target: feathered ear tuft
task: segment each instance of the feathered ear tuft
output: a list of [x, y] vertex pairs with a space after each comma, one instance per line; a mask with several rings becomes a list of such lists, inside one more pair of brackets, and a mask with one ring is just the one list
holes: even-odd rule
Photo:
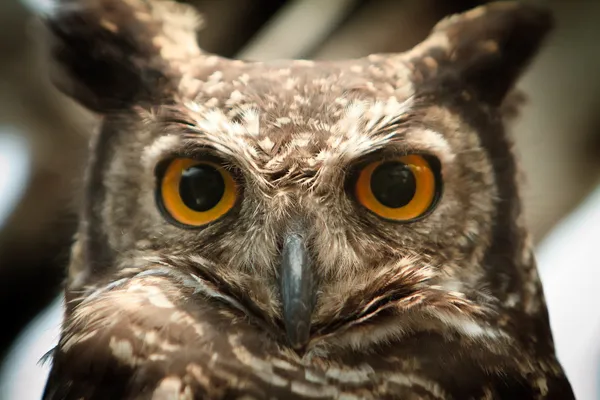
[[148, 101], [168, 95], [184, 72], [191, 59], [202, 55], [195, 38], [201, 20], [193, 9], [186, 5], [164, 0], [59, 0], [55, 11], [46, 18], [46, 24], [52, 34], [51, 45], [52, 56], [58, 64], [58, 70], [53, 73], [53, 79], [58, 88], [92, 110], [102, 113], [124, 108], [134, 103]]
[[554, 24], [550, 11], [542, 7], [528, 3], [506, 1], [490, 3], [467, 12], [449, 17], [437, 24], [428, 38], [406, 54], [410, 61], [414, 65], [418, 81], [436, 77], [441, 78], [457, 79], [467, 87], [475, 92], [480, 100], [493, 105], [499, 106], [522, 72], [536, 53]]

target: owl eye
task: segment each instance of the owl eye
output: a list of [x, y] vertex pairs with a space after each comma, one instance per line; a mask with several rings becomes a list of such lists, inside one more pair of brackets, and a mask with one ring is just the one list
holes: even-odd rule
[[217, 220], [231, 210], [235, 204], [237, 195], [237, 185], [231, 173], [218, 164], [208, 161], [201, 161], [184, 158], [179, 158], [170, 162], [165, 171], [161, 181], [158, 199], [160, 207], [172, 219], [181, 224], [193, 227], [203, 226]]
[[370, 211], [383, 218], [396, 221], [410, 221], [425, 215], [428, 211], [432, 210], [439, 195], [439, 183], [431, 164], [423, 155], [408, 155], [391, 160], [371, 162], [359, 171], [354, 190], [357, 201]]

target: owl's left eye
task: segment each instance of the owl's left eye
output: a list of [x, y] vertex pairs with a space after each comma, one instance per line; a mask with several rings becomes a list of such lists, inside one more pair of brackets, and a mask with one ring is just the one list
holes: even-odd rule
[[383, 218], [395, 221], [404, 222], [412, 221], [425, 215], [432, 210], [439, 196], [441, 184], [437, 169], [432, 158], [420, 155], [408, 155], [389, 160], [372, 162], [363, 167], [359, 172], [354, 185], [354, 193], [357, 200], [360, 204], [373, 213]]
[[177, 158], [170, 162], [165, 171], [160, 183], [158, 201], [161, 209], [166, 213], [168, 217], [181, 224], [192, 227], [197, 227], [206, 225], [220, 218], [234, 207], [237, 195], [237, 185], [231, 173], [222, 166], [211, 161], [202, 161], [184, 158]]

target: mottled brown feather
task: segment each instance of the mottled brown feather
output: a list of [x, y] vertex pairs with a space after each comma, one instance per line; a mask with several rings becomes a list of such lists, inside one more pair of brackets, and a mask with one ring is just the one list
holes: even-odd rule
[[[514, 2], [493, 3], [442, 21], [424, 42], [404, 54], [376, 54], [362, 59], [325, 62], [303, 60], [252, 62], [226, 59], [202, 52], [195, 43], [196, 16], [188, 7], [161, 0], [62, 0], [56, 13], [46, 19], [54, 36], [53, 55], [63, 74], [57, 85], [66, 93], [103, 116], [102, 128], [94, 138], [86, 177], [85, 200], [65, 294], [68, 302], [60, 341], [55, 351], [44, 399], [200, 399], [261, 398], [302, 399], [573, 399], [572, 391], [555, 354], [544, 297], [522, 213], [517, 182], [517, 166], [505, 125], [507, 94], [538, 48], [552, 24], [549, 12], [536, 6]], [[409, 224], [390, 223], [359, 206], [346, 186], [354, 168], [367, 160], [423, 152], [439, 160], [444, 191], [434, 212]], [[229, 214], [202, 229], [184, 229], [167, 221], [156, 205], [157, 166], [174, 156], [192, 157], [215, 156], [240, 177], [240, 199]], [[300, 352], [292, 349], [285, 338], [279, 282], [282, 237], [293, 224], [302, 223], [317, 289], [309, 342]]]

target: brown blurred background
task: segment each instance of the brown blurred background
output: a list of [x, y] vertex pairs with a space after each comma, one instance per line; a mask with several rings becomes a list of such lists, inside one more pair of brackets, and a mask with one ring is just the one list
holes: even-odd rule
[[[47, 62], [43, 59], [33, 13], [48, 4], [50, 0], [0, 0], [0, 178], [17, 180], [17, 186], [0, 187], [0, 202], [13, 196], [15, 205], [0, 217], [0, 312], [4, 319], [0, 333], [0, 355], [24, 325], [59, 292], [64, 273], [70, 240], [75, 228], [78, 190], [86, 157], [88, 135], [94, 124], [94, 118], [57, 93], [46, 81]], [[573, 209], [598, 182], [600, 175], [600, 90], [600, 1], [555, 1], [546, 1], [555, 10], [558, 26], [539, 57], [519, 85], [529, 95], [529, 101], [515, 127], [515, 140], [527, 177], [525, 196], [528, 219], [536, 240], [541, 240], [563, 216]], [[484, 1], [445, 0], [195, 0], [206, 17], [207, 24], [199, 39], [206, 50], [223, 55], [255, 59], [282, 58], [306, 58], [331, 59], [363, 56], [373, 52], [398, 52], [409, 48], [423, 38], [436, 21], [445, 15], [470, 8]], [[28, 150], [21, 154], [12, 150], [7, 152], [26, 161], [22, 177], [8, 166], [16, 164], [2, 150], [2, 141], [9, 136], [24, 139]]]

